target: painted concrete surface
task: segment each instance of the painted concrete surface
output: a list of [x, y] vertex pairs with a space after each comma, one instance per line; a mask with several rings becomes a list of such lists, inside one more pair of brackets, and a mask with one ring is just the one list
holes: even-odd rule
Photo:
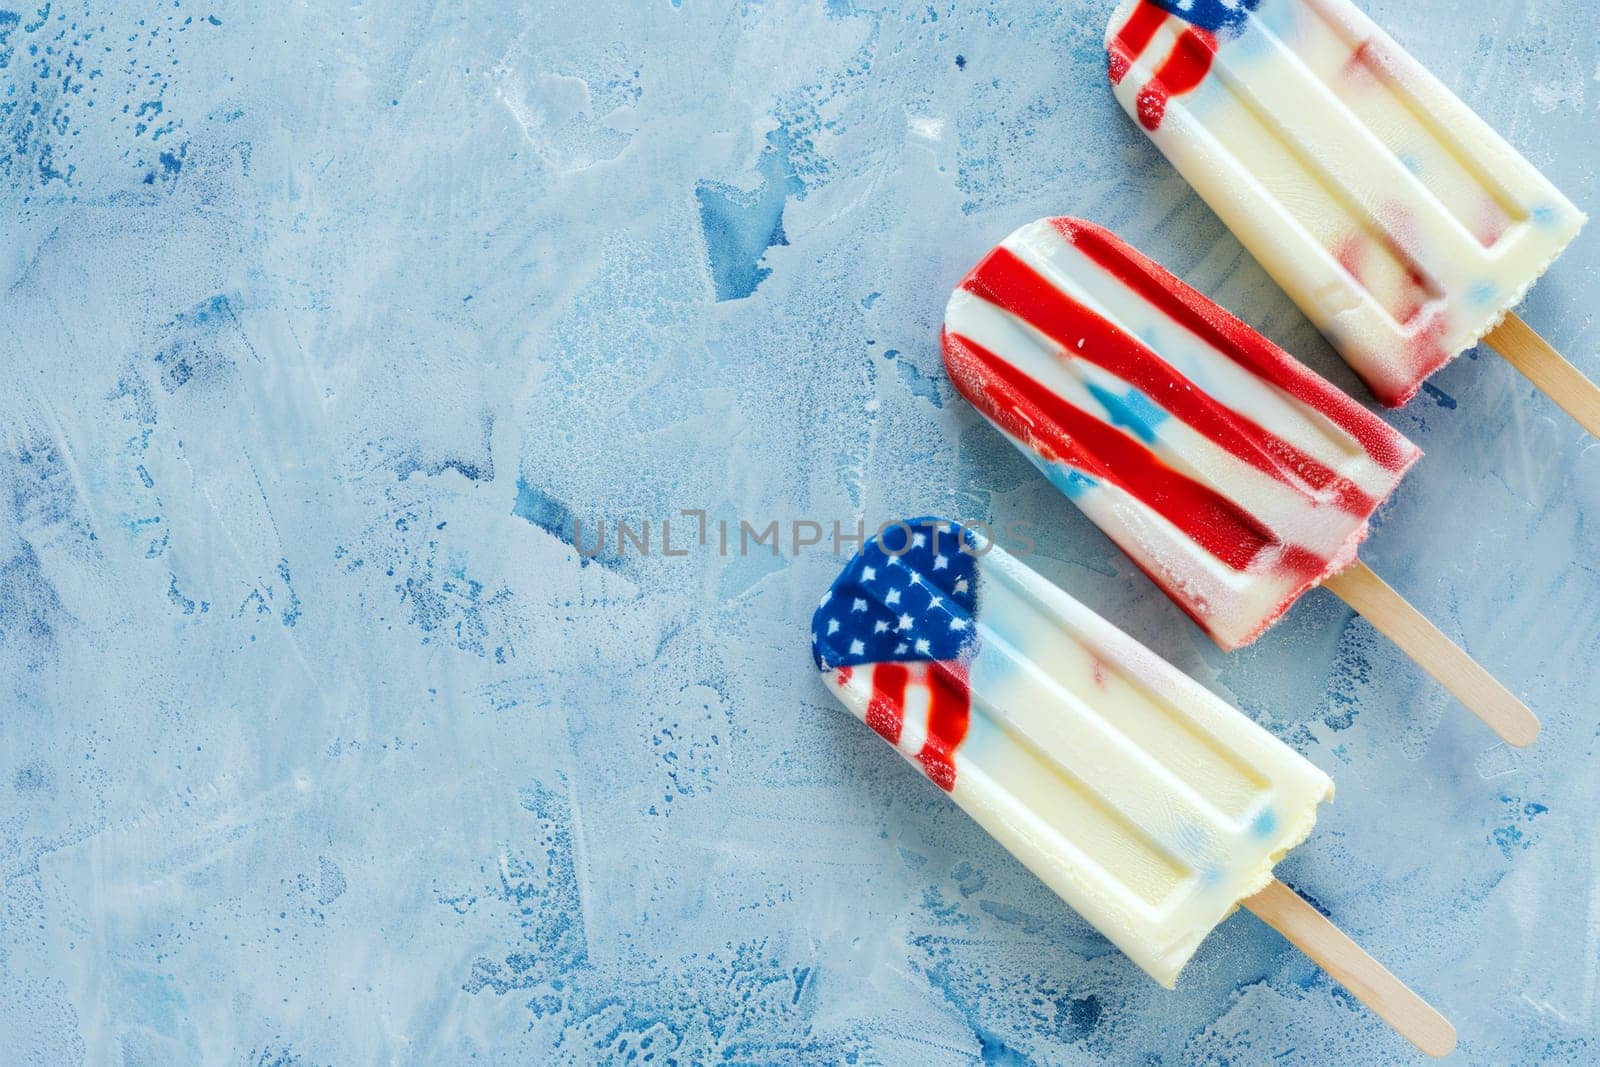
[[[806, 648], [811, 608], [840, 565], [828, 548], [719, 554], [718, 523], [872, 522], [928, 512], [1030, 524], [1037, 568], [1232, 700], [1335, 777], [1338, 798], [1279, 872], [1457, 1022], [1463, 1062], [1593, 1062], [1600, 1037], [1596, 736], [1600, 713], [1600, 448], [1491, 353], [1459, 359], [1392, 421], [1429, 453], [1383, 513], [1363, 557], [1542, 713], [1546, 734], [1533, 750], [1508, 750], [1328, 593], [1313, 593], [1257, 645], [1225, 657], [953, 392], [939, 365], [937, 330], [947, 290], [988, 245], [1032, 217], [1071, 212], [1111, 226], [1345, 386], [1360, 385], [1120, 111], [1105, 85], [1100, 34], [1111, 4], [623, 3], [52, 3], [0, 14], [0, 705], [0, 1045], [11, 1062], [333, 1064], [388, 1062], [1299, 1063], [1408, 1061], [1409, 1048], [1250, 915], [1226, 920], [1170, 993], [1148, 980], [826, 695]], [[1368, 10], [1591, 212], [1600, 139], [1600, 36], [1591, 4], [1371, 1]], [[1586, 233], [1532, 293], [1523, 314], [1591, 376], [1600, 376], [1600, 243]], [[616, 519], [654, 529], [651, 553], [614, 543]], [[664, 556], [660, 520], [679, 538], [699, 524], [709, 543]], [[613, 540], [595, 555], [586, 537], [604, 519]]]

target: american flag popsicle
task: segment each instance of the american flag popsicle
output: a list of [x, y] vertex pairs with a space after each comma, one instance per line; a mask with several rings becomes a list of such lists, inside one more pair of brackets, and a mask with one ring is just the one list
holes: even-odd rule
[[1440, 1056], [1455, 1045], [1452, 1025], [1272, 875], [1274, 864], [1313, 830], [1318, 805], [1333, 794], [1330, 778], [1287, 745], [999, 548], [945, 519], [919, 518], [888, 526], [853, 557], [820, 602], [811, 624], [814, 659], [829, 689], [1028, 868], [1156, 980], [1169, 988], [1212, 929], [1241, 904], [1278, 929], [1421, 1049]]
[[947, 304], [942, 342], [946, 368], [958, 390], [1225, 649], [1252, 642], [1308, 589], [1324, 583], [1387, 635], [1511, 745], [1529, 745], [1538, 734], [1538, 721], [1523, 704], [1355, 558], [1371, 516], [1421, 454], [1411, 442], [1259, 334], [1102, 227], [1071, 218], [1050, 218], [1020, 227], [965, 276]]
[[1121, 0], [1107, 29], [1108, 70], [1115, 94], [1125, 110], [1387, 405], [1407, 403], [1431, 373], [1482, 338], [1592, 433], [1600, 437], [1600, 391], [1510, 311], [1579, 231], [1585, 217], [1547, 178], [1348, 0]]

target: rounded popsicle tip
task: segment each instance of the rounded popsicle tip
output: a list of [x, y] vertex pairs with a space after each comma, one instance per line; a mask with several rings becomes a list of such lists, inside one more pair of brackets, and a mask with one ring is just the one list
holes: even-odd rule
[[1421, 1038], [1417, 1043], [1418, 1048], [1430, 1057], [1441, 1058], [1447, 1056], [1455, 1050], [1458, 1040], [1457, 1033], [1453, 1025], [1441, 1016], [1438, 1020]]
[[1515, 747], [1524, 748], [1533, 744], [1539, 737], [1541, 730], [1541, 723], [1532, 711], [1518, 701], [1515, 706], [1507, 709], [1504, 719], [1494, 724], [1497, 733], [1509, 744]]
[[976, 637], [978, 541], [973, 531], [950, 519], [926, 516], [887, 523], [865, 540], [818, 603], [812, 622], [812, 647], [815, 664], [822, 673], [874, 663], [955, 661], [965, 657]]

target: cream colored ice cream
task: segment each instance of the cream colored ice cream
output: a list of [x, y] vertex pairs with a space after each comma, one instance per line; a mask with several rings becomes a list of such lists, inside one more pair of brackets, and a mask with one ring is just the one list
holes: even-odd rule
[[1330, 778], [1248, 718], [999, 548], [977, 555], [984, 541], [942, 520], [916, 518], [868, 542], [823, 598], [813, 620], [814, 653], [826, 682], [846, 707], [917, 764], [989, 833], [1156, 980], [1169, 988], [1207, 934], [1243, 900], [1268, 885], [1276, 861], [1310, 833], [1318, 804], [1333, 795]]
[[1538, 170], [1347, 0], [1123, 0], [1110, 20], [1107, 42], [1110, 75], [1118, 99], [1159, 148], [1386, 404], [1396, 406], [1410, 400], [1427, 376], [1492, 330], [1578, 232], [1585, 218]]

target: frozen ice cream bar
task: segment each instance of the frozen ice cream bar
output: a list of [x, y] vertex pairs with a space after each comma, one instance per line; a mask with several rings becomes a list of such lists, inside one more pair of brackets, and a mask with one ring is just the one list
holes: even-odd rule
[[1324, 583], [1381, 629], [1510, 743], [1526, 746], [1538, 735], [1538, 721], [1526, 707], [1355, 558], [1371, 516], [1421, 454], [1408, 440], [1227, 312], [1102, 228], [1067, 217], [1023, 225], [994, 249], [962, 280], [948, 302], [942, 341], [946, 367], [957, 388], [1225, 649], [1251, 642], [1309, 588]]
[[[1405, 404], [1431, 373], [1494, 329], [1581, 228], [1585, 218], [1541, 173], [1348, 0], [1122, 0], [1111, 19], [1107, 38], [1109, 75], [1119, 101], [1159, 148], [1387, 405]], [[1499, 336], [1491, 344], [1517, 363]], [[1579, 388], [1587, 384], [1561, 360]]]
[[1269, 626], [1301, 593], [1348, 566], [1367, 532], [1369, 519], [1421, 453], [1414, 445], [1323, 379], [1100, 226], [1057, 217], [1034, 222], [1013, 232], [964, 278], [947, 304], [943, 338], [945, 363], [955, 386], [1225, 649], [1247, 644]]
[[[1169, 988], [1210, 931], [1242, 903], [1259, 913], [1280, 905], [1295, 942], [1298, 921], [1326, 921], [1272, 876], [1274, 864], [1312, 830], [1318, 804], [1332, 795], [1333, 784], [1323, 772], [1213, 694], [998, 548], [945, 520], [922, 518], [888, 526], [863, 546], [822, 599], [813, 619], [813, 653], [825, 682], [843, 704], [913, 763], [990, 834], [1157, 981]], [[1365, 961], [1420, 1009], [1424, 1032], [1412, 1040], [1445, 1049], [1454, 1040], [1450, 1025], [1363, 954]], [[1358, 995], [1372, 978], [1349, 978]]]
[[1332, 796], [1332, 782], [1320, 770], [1233, 708], [997, 548], [979, 557], [976, 535], [939, 520], [919, 519], [887, 530], [854, 558], [818, 608], [813, 622], [816, 662], [840, 700], [951, 795], [974, 819], [1158, 982], [1169, 987], [1215, 924], [1271, 880], [1274, 862], [1311, 832], [1318, 803]]

